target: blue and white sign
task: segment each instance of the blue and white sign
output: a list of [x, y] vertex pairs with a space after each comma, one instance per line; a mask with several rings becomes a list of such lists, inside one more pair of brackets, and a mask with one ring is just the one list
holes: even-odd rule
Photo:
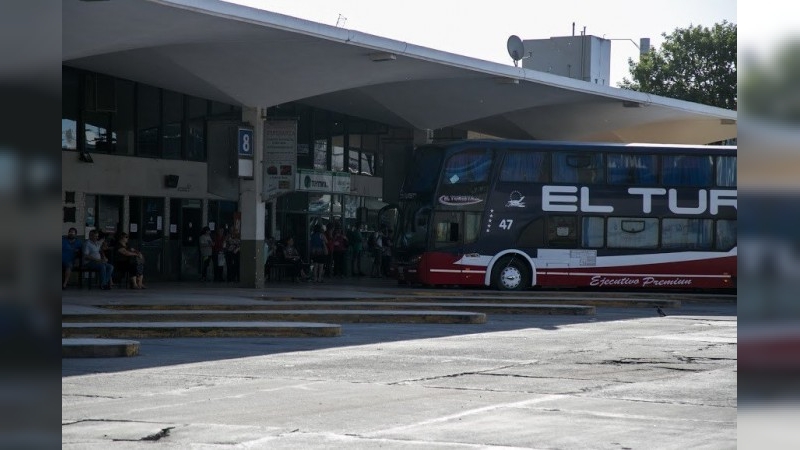
[[253, 138], [253, 130], [248, 128], [244, 128], [240, 127], [238, 130], [238, 137], [237, 141], [238, 155], [243, 156], [253, 157], [253, 149], [254, 145]]

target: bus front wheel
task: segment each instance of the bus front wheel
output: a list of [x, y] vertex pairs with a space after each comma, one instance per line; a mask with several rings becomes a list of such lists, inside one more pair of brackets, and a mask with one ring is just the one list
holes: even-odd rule
[[516, 291], [526, 289], [530, 284], [531, 275], [527, 264], [520, 256], [509, 256], [501, 259], [496, 263], [493, 269], [493, 283], [496, 289], [507, 291]]

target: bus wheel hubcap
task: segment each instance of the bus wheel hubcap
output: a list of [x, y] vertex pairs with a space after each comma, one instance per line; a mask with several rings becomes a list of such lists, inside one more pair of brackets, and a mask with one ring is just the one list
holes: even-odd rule
[[507, 288], [513, 289], [520, 285], [521, 281], [521, 274], [519, 270], [515, 267], [506, 267], [501, 273], [501, 283]]

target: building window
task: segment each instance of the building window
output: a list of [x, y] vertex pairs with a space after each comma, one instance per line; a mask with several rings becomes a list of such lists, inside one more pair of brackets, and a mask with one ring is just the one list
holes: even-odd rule
[[137, 87], [137, 155], [147, 157], [159, 157], [159, 140], [161, 117], [161, 97], [159, 88], [140, 84]]
[[344, 159], [345, 149], [344, 136], [342, 135], [332, 136], [332, 155], [331, 159], [333, 171], [344, 171]]
[[184, 112], [184, 96], [176, 92], [164, 90], [162, 96], [162, 104], [163, 108], [162, 115], [163, 119], [162, 138], [162, 157], [166, 159], [183, 159], [182, 135]]
[[62, 67], [62, 125], [61, 138], [63, 150], [77, 150], [78, 146], [78, 127], [79, 106], [80, 84], [80, 76], [78, 72], [70, 68]]
[[191, 96], [187, 96], [186, 102], [187, 114], [188, 118], [187, 125], [187, 133], [186, 137], [187, 143], [187, 159], [193, 161], [206, 161], [206, 117], [208, 113], [209, 103], [207, 100]]

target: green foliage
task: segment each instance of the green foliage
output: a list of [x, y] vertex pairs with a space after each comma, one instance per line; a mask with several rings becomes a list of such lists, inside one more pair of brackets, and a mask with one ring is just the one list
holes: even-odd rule
[[724, 21], [709, 28], [699, 26], [690, 26], [686, 28], [678, 28], [670, 34], [663, 33], [664, 41], [660, 49], [653, 48], [646, 54], [641, 56], [638, 64], [629, 58], [629, 69], [632, 79], [625, 78], [617, 87], [734, 110], [737, 108], [737, 25]]

